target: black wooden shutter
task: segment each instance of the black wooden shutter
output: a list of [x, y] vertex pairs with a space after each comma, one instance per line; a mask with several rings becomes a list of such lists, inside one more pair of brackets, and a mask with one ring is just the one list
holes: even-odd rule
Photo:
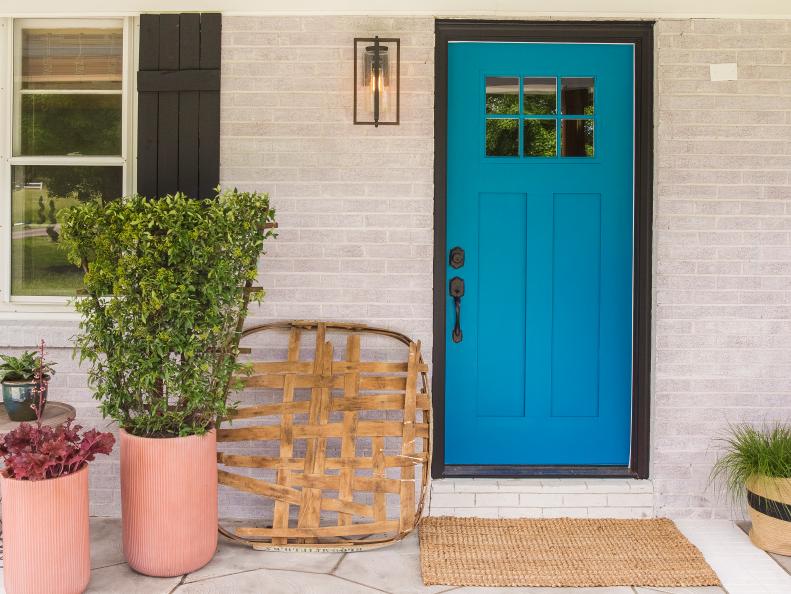
[[180, 191], [192, 197], [206, 198], [213, 195], [215, 187], [219, 184], [220, 56], [221, 15], [217, 13], [186, 13], [182, 14], [143, 14], [140, 19], [138, 90], [138, 124], [137, 191], [141, 196], [156, 197]]

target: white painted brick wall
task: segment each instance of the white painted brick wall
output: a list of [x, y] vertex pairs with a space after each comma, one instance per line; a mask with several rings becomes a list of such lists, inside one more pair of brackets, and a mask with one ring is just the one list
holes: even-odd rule
[[[657, 63], [655, 235], [655, 377], [651, 475], [655, 486], [657, 514], [678, 517], [728, 516], [724, 501], [708, 485], [708, 474], [719, 447], [713, 439], [731, 423], [791, 419], [791, 184], [791, 24], [787, 21], [673, 20], [656, 23]], [[710, 82], [709, 64], [737, 62], [738, 81]]]
[[647, 480], [615, 479], [489, 479], [441, 479], [433, 482], [429, 508], [430, 515], [476, 516], [496, 518], [583, 517], [595, 518], [600, 517], [638, 518], [654, 516], [654, 499], [652, 482]]
[[[354, 320], [392, 328], [422, 340], [425, 359], [431, 358], [433, 220], [433, 89], [434, 20], [429, 18], [307, 17], [227, 17], [223, 19], [221, 109], [221, 184], [242, 189], [268, 191], [277, 212], [279, 238], [270, 244], [261, 263], [261, 282], [267, 293], [264, 304], [251, 312], [250, 322], [292, 318]], [[353, 38], [376, 35], [401, 38], [401, 124], [380, 127], [353, 125]], [[231, 494], [223, 488], [220, 497], [221, 514], [239, 516], [269, 514], [256, 496]]]
[[[314, 318], [359, 320], [395, 328], [423, 340], [425, 354], [431, 350], [433, 211], [433, 83], [434, 21], [429, 18], [312, 17], [226, 17], [223, 21], [221, 119], [221, 178], [223, 185], [270, 192], [280, 226], [278, 240], [271, 244], [261, 266], [261, 280], [267, 292], [266, 302], [252, 316], [265, 319]], [[353, 126], [353, 38], [376, 35], [401, 38], [401, 123], [397, 126]]]
[[[791, 417], [791, 104], [791, 28], [788, 21], [662, 20], [656, 25], [657, 89], [655, 268], [655, 383], [651, 468], [657, 515], [708, 517], [727, 514], [706, 483], [717, 448], [712, 438], [730, 422]], [[253, 319], [308, 318], [354, 319], [391, 326], [423, 340], [426, 357], [430, 354], [432, 304], [433, 20], [429, 18], [311, 17], [224, 17], [221, 135], [221, 183], [270, 192], [278, 212], [280, 234], [261, 263], [261, 281], [269, 293]], [[378, 128], [352, 125], [352, 37], [370, 34], [390, 35], [402, 38], [402, 125]], [[499, 480], [498, 492], [519, 494], [518, 507], [492, 506], [484, 499], [480, 509], [504, 517], [524, 513], [628, 514], [633, 508], [609, 493], [607, 485]], [[51, 345], [60, 370], [52, 385], [52, 398], [74, 403], [83, 424], [104, 426], [69, 347], [76, 323], [29, 321], [0, 323], [0, 349], [32, 347], [42, 335]], [[119, 514], [117, 457], [91, 465], [92, 514]], [[607, 506], [564, 507], [563, 495], [599, 493], [607, 495]], [[709, 64], [737, 62], [738, 81], [709, 82]], [[244, 509], [240, 499], [224, 497], [222, 511], [231, 516]], [[435, 497], [448, 486], [434, 484]]]

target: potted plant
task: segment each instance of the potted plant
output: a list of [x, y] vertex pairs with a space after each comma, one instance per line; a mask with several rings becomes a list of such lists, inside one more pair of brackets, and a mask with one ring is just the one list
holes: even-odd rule
[[137, 196], [106, 203], [85, 203], [67, 210], [62, 222], [62, 241], [72, 261], [83, 266], [85, 293], [75, 304], [83, 319], [77, 343], [81, 358], [91, 362], [89, 377], [103, 413], [120, 425], [123, 547], [130, 566], [144, 575], [173, 576], [196, 570], [211, 560], [217, 545], [217, 479], [215, 427], [230, 414], [227, 391], [241, 365], [237, 363], [238, 342], [250, 295], [257, 301], [262, 295], [248, 290], [257, 273], [257, 262], [274, 216], [267, 195], [234, 191], [221, 192], [212, 199], [198, 200], [179, 194], [153, 199]]
[[[40, 402], [42, 415], [47, 398], [47, 385], [49, 380], [54, 373], [53, 367], [54, 363], [43, 363], [41, 355], [33, 351], [27, 351], [18, 357], [10, 355], [0, 355], [0, 383], [2, 383], [3, 401], [8, 417], [14, 422], [31, 421], [36, 419], [35, 405]], [[38, 394], [37, 389], [42, 390]]]
[[725, 453], [719, 457], [712, 471], [712, 479], [722, 479], [732, 502], [739, 504], [746, 500], [752, 524], [750, 538], [755, 545], [767, 551], [784, 555], [791, 555], [791, 425], [779, 424], [770, 427], [758, 428], [744, 424], [730, 428], [728, 437], [723, 438]]
[[[34, 424], [23, 423], [0, 438], [0, 457], [4, 462], [0, 477], [2, 496], [4, 578], [5, 591], [10, 594], [29, 593], [73, 594], [83, 592], [90, 581], [90, 555], [88, 491], [88, 464], [99, 454], [110, 454], [115, 438], [109, 433], [100, 433], [93, 429], [83, 432], [81, 426], [72, 424], [72, 419], [55, 427], [43, 426], [38, 415]], [[37, 370], [37, 393], [41, 396], [46, 390], [42, 344]], [[39, 396], [39, 402], [33, 405], [33, 410], [40, 414], [44, 400]]]

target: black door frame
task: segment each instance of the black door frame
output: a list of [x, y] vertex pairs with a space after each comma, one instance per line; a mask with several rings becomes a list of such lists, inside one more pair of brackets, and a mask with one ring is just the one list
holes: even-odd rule
[[[464, 20], [436, 20], [435, 63], [435, 201], [433, 367], [432, 385], [434, 414], [432, 477], [619, 477], [648, 478], [650, 441], [650, 403], [652, 272], [653, 128], [653, 21], [596, 21], [592, 22]], [[448, 44], [453, 41], [565, 42], [570, 43], [629, 43], [635, 46], [635, 112], [633, 333], [631, 451], [629, 466], [513, 466], [449, 465], [445, 463], [445, 367], [447, 278], [446, 273], [446, 199], [448, 67]]]

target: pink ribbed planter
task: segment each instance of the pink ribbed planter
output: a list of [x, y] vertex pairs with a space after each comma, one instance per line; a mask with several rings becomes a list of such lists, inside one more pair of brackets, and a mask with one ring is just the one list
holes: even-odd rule
[[90, 579], [90, 556], [88, 486], [88, 466], [75, 473], [54, 479], [31, 481], [0, 477], [2, 497], [4, 585], [7, 594], [76, 594], [85, 591]]
[[210, 561], [216, 551], [218, 531], [216, 433], [212, 431], [203, 436], [167, 438], [140, 438], [120, 430], [123, 543], [124, 554], [130, 566], [140, 573], [160, 577], [181, 575], [198, 569]]

